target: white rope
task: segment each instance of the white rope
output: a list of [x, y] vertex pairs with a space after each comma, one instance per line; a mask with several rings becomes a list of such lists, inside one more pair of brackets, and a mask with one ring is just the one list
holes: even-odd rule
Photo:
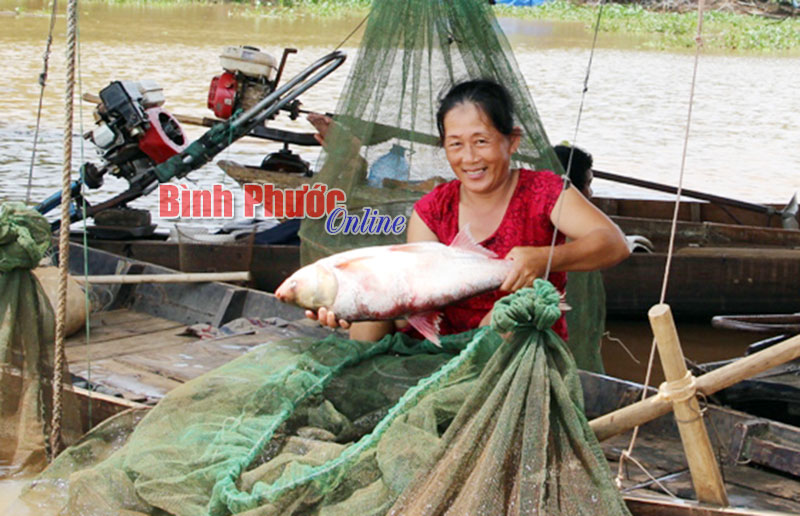
[[[685, 170], [685, 165], [691, 124], [693, 103], [700, 53], [702, 46], [702, 26], [704, 7], [704, 0], [699, 0], [698, 7], [698, 19], [696, 40], [696, 49], [690, 93], [688, 110], [682, 155], [679, 179], [676, 195], [676, 199], [671, 226], [667, 257], [659, 303], [664, 303], [669, 280], [669, 272], [673, 255], [678, 213], [679, 210]], [[656, 345], [655, 337], [652, 342], [642, 397], [643, 401], [647, 396], [654, 360]], [[618, 473], [618, 481], [622, 476], [622, 465], [626, 457], [632, 459], [632, 453], [638, 436], [639, 426], [634, 428], [629, 447], [621, 457]]]
[[[567, 165], [562, 183], [561, 194], [566, 190], [569, 184], [569, 176], [568, 172], [571, 168], [575, 147], [577, 145], [578, 133], [584, 107], [586, 95], [588, 91], [588, 85], [597, 39], [605, 1], [601, 0], [600, 6], [594, 30], [593, 40], [585, 76], [579, 109], [577, 117]], [[544, 279], [548, 280], [551, 269], [556, 240], [559, 232], [558, 228], [561, 218], [563, 203], [559, 203], [556, 215], [555, 231], [551, 240], [545, 272]]]
[[675, 380], [662, 382], [659, 387], [657, 397], [671, 403], [675, 403], [689, 400], [695, 396], [697, 391], [696, 384], [696, 379], [688, 369], [686, 373], [682, 378]]

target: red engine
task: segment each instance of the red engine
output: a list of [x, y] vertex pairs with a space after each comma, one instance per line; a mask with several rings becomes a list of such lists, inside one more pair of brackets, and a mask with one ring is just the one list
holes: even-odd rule
[[273, 91], [275, 86], [276, 67], [274, 58], [254, 47], [244, 46], [240, 47], [228, 47], [219, 58], [225, 71], [223, 74], [213, 77], [209, 90], [207, 104], [217, 117], [223, 119], [229, 119], [236, 110], [248, 110]]
[[214, 113], [218, 118], [227, 119], [232, 115], [237, 98], [238, 85], [235, 75], [230, 72], [226, 72], [218, 76], [216, 76], [212, 79], [208, 95], [207, 105]]
[[176, 119], [170, 114], [159, 107], [154, 107], [146, 110], [150, 126], [139, 140], [139, 148], [157, 164], [162, 163], [186, 148], [186, 139], [181, 127]]

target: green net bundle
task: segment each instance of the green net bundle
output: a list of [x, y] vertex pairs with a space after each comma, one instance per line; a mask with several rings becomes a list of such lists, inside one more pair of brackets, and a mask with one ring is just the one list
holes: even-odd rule
[[[172, 391], [144, 417], [137, 412], [120, 415], [87, 435], [79, 444], [65, 451], [25, 494], [25, 501], [41, 508], [45, 499], [65, 514], [212, 515], [553, 514], [628, 514], [620, 495], [613, 486], [605, 460], [582, 412], [582, 395], [575, 365], [564, 343], [549, 327], [559, 316], [559, 295], [552, 285], [540, 280], [534, 289], [525, 289], [497, 303], [492, 326], [442, 339], [443, 350], [397, 333], [372, 344], [332, 336], [321, 341], [300, 338], [268, 343], [222, 367]], [[505, 342], [498, 332], [512, 334]]]
[[[50, 246], [50, 225], [42, 215], [20, 203], [0, 203], [0, 467], [0, 477], [40, 472], [47, 465], [47, 446], [51, 408], [52, 390], [54, 322], [53, 311], [47, 298], [32, 272]], [[79, 424], [75, 417], [75, 406], [68, 403], [75, 400], [66, 399], [67, 407], [70, 411], [64, 422], [66, 439], [74, 439]]]

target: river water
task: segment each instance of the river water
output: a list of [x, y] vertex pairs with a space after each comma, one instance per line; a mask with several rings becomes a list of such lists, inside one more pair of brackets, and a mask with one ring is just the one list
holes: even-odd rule
[[[359, 17], [324, 21], [314, 18], [284, 19], [240, 16], [235, 5], [144, 6], [91, 3], [81, 6], [80, 91], [96, 93], [114, 79], [155, 79], [164, 89], [167, 109], [174, 113], [210, 117], [205, 101], [210, 79], [221, 71], [217, 56], [226, 45], [250, 44], [279, 57], [283, 47], [295, 46], [300, 52], [290, 58], [286, 72], [289, 77], [340, 43], [360, 21]], [[704, 54], [700, 62], [684, 186], [757, 202], [785, 202], [800, 186], [800, 99], [795, 86], [800, 73], [800, 55]], [[595, 155], [596, 168], [671, 184], [678, 182], [694, 53], [642, 50], [642, 39], [600, 33], [577, 141]], [[39, 91], [38, 82], [49, 21], [46, 6], [39, 1], [0, 0], [0, 58], [4, 64], [0, 107], [0, 200], [25, 199]], [[501, 23], [508, 38], [552, 142], [573, 139], [592, 37], [580, 24], [502, 19]], [[60, 186], [62, 151], [65, 18], [62, 13], [57, 22], [32, 183], [31, 199], [40, 201]], [[302, 96], [305, 107], [319, 111], [333, 112], [361, 36], [360, 30], [342, 47], [352, 55], [341, 69]], [[279, 144], [243, 139], [217, 157], [257, 165], [266, 153], [279, 149]], [[235, 191], [236, 186], [212, 163], [188, 176], [202, 186], [223, 182]], [[596, 180], [595, 191], [597, 195], [657, 196], [651, 192]], [[89, 200], [103, 200], [127, 186], [123, 181], [108, 177], [102, 191], [89, 193]], [[281, 116], [271, 126], [310, 132], [309, 123]], [[82, 103], [83, 132], [92, 126], [92, 104]], [[81, 138], [74, 138], [75, 167], [81, 162]], [[155, 208], [154, 197], [136, 201], [133, 206]], [[313, 163], [318, 151], [298, 148], [302, 156]], [[84, 161], [97, 159], [90, 143], [83, 150]], [[183, 125], [191, 140], [205, 129]], [[80, 134], [80, 118], [76, 115], [75, 135]], [[23, 14], [9, 15], [17, 7]]]

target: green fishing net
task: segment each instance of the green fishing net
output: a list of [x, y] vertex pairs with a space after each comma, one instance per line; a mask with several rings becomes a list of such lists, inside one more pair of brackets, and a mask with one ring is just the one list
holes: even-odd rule
[[174, 389], [143, 418], [140, 411], [126, 413], [106, 422], [61, 455], [22, 497], [31, 507], [43, 507], [43, 499], [65, 514], [245, 515], [522, 514], [573, 515], [577, 514], [628, 515], [583, 412], [583, 399], [573, 358], [550, 326], [559, 316], [559, 294], [552, 285], [539, 279], [534, 289], [524, 289], [497, 302], [492, 326], [442, 339], [443, 349], [398, 333], [373, 343], [349, 340], [335, 335], [323, 340], [300, 338], [268, 342], [227, 365]]
[[[40, 472], [47, 464], [47, 443], [51, 410], [53, 361], [54, 318], [53, 311], [47, 298], [31, 270], [36, 267], [49, 247], [51, 235], [49, 223], [42, 215], [20, 203], [0, 203], [0, 477]], [[67, 408], [72, 409], [64, 421], [68, 442], [78, 430], [74, 407], [67, 398]]]
[[[433, 178], [455, 179], [439, 145], [435, 117], [439, 99], [454, 83], [473, 78], [492, 78], [509, 89], [516, 107], [516, 124], [522, 128], [524, 135], [514, 165], [561, 172], [560, 165], [550, 145], [523, 77], [487, 0], [375, 0], [359, 50], [337, 107], [333, 125], [328, 133], [318, 181], [345, 190], [348, 212], [363, 218], [366, 208], [393, 217], [400, 215], [409, 216], [414, 202], [434, 185]], [[323, 256], [355, 247], [396, 243], [404, 239], [404, 235], [331, 235], [327, 233], [324, 219], [304, 220], [301, 229], [303, 263], [309, 263]], [[386, 179], [385, 165], [389, 156], [394, 168]]]
[[[375, 0], [359, 50], [337, 107], [321, 159], [322, 166], [316, 181], [345, 191], [348, 213], [363, 219], [377, 210], [381, 215], [410, 217], [415, 202], [436, 184], [438, 178], [445, 182], [455, 178], [439, 144], [435, 116], [439, 100], [454, 83], [473, 78], [491, 78], [504, 85], [512, 95], [516, 110], [514, 123], [523, 129], [523, 138], [512, 165], [563, 172], [549, 141], [510, 45], [503, 33], [488, 2], [484, 0]], [[580, 367], [599, 372], [603, 370], [598, 347], [605, 323], [605, 296], [599, 272], [583, 278], [580, 272], [574, 284], [568, 283], [569, 296], [580, 316], [568, 315], [570, 343]], [[328, 234], [325, 219], [303, 219], [300, 233], [302, 263], [307, 264], [328, 255], [358, 247], [392, 244], [405, 241], [405, 234]], [[394, 166], [397, 178], [407, 176], [405, 180], [388, 178], [378, 182], [369, 179], [381, 178], [381, 159]]]

